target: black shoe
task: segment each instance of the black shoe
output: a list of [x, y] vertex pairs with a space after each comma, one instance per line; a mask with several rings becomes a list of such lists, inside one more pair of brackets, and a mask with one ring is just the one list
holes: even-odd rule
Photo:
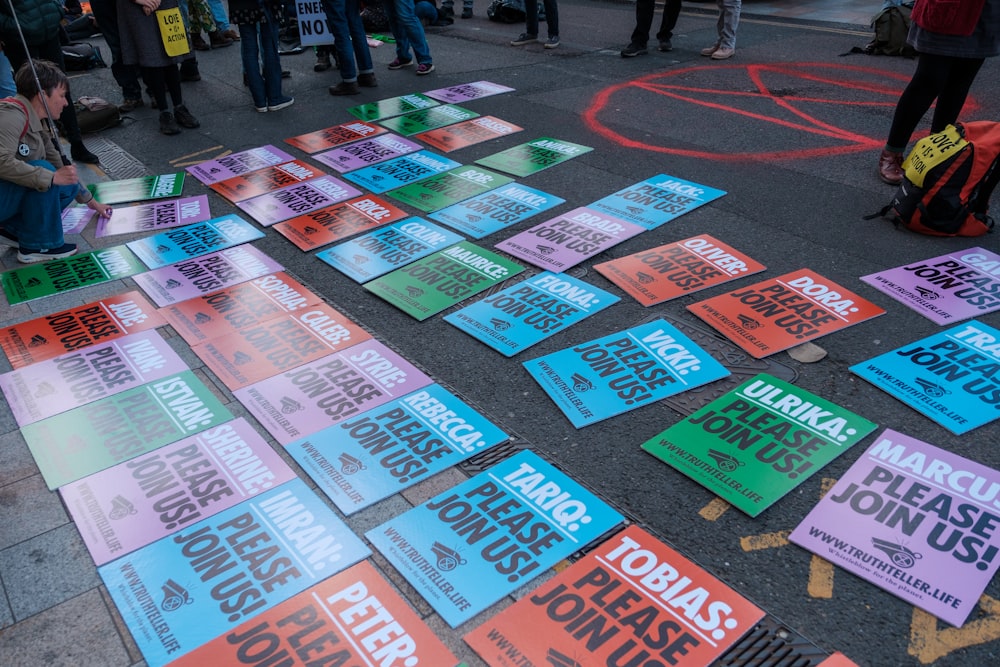
[[160, 127], [160, 132], [166, 135], [176, 135], [180, 133], [180, 129], [172, 113], [168, 111], [161, 111], [159, 119]]
[[80, 141], [71, 143], [71, 156], [73, 161], [91, 164], [99, 164], [100, 160], [98, 156], [89, 151], [83, 143]]
[[362, 87], [377, 87], [377, 82], [376, 77], [374, 73], [360, 73], [358, 76], [358, 85]]
[[196, 82], [202, 80], [199, 72], [196, 68], [187, 70], [182, 66], [180, 73], [180, 81], [185, 82]]
[[77, 246], [73, 244], [64, 244], [60, 247], [51, 249], [31, 249], [19, 247], [17, 258], [19, 262], [27, 264], [48, 261], [54, 259], [62, 259], [76, 254], [77, 250]]
[[645, 44], [630, 43], [628, 46], [621, 50], [620, 55], [624, 58], [629, 58], [647, 54], [647, 48]]
[[358, 82], [353, 82], [342, 81], [334, 86], [330, 86], [328, 89], [329, 94], [335, 96], [354, 95], [360, 93], [360, 88]]
[[232, 45], [235, 42], [231, 38], [223, 34], [219, 31], [209, 33], [211, 48], [220, 48]]
[[291, 71], [289, 70], [282, 70], [281, 73], [281, 78], [284, 79], [290, 79], [292, 75]]
[[468, 19], [473, 17], [473, 9], [470, 7], [468, 7], [463, 9], [461, 16], [462, 19]]
[[123, 102], [119, 107], [119, 111], [123, 113], [127, 113], [144, 106], [144, 102], [141, 96], [136, 98], [125, 98]]
[[439, 18], [454, 18], [454, 12], [451, 7], [441, 7], [439, 10]]
[[174, 116], [177, 124], [182, 127], [190, 129], [194, 129], [200, 127], [200, 123], [189, 111], [184, 105], [179, 105], [174, 108]]
[[658, 51], [663, 52], [667, 52], [672, 51], [672, 43], [670, 39], [660, 40], [658, 46]]
[[315, 72], [321, 72], [329, 70], [332, 66], [332, 62], [328, 53], [323, 55], [318, 55], [317, 60], [313, 68]]

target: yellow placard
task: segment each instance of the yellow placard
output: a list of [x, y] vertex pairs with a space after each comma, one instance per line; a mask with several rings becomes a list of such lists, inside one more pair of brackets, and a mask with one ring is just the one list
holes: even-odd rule
[[941, 132], [933, 134], [918, 141], [902, 165], [907, 179], [916, 186], [922, 188], [924, 179], [929, 170], [946, 160], [969, 144], [954, 125], [949, 125]]
[[184, 55], [190, 52], [190, 48], [180, 10], [176, 7], [171, 9], [159, 10], [155, 12], [165, 51], [167, 55], [171, 57]]

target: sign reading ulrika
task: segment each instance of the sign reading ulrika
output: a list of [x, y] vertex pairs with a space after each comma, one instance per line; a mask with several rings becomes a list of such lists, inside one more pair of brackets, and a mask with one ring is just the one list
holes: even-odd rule
[[437, 384], [433, 384], [287, 445], [287, 450], [338, 508], [348, 516], [418, 483], [443, 470], [508, 439], [507, 435], [466, 403]]
[[527, 449], [501, 462], [482, 473], [366, 533], [366, 537], [420, 593], [452, 628], [458, 626], [556, 563], [590, 543], [623, 521], [623, 517], [578, 483]]
[[653, 229], [724, 195], [724, 191], [662, 174], [623, 189], [588, 205], [590, 208], [635, 224], [649, 230]]
[[667, 321], [658, 319], [523, 363], [525, 367], [577, 429], [728, 376], [731, 372]]
[[126, 243], [127, 247], [151, 269], [158, 268], [262, 238], [265, 233], [233, 213], [203, 222], [189, 225]]
[[1000, 366], [1000, 330], [973, 320], [849, 367], [851, 371], [958, 435], [1000, 418], [1000, 383], [997, 378], [997, 370]]
[[390, 197], [425, 212], [436, 211], [511, 182], [510, 177], [474, 166], [461, 166], [443, 173], [437, 174], [399, 188], [388, 193]]
[[789, 540], [958, 628], [964, 624], [999, 567], [1000, 537], [996, 532], [1000, 522], [1000, 472], [895, 431], [886, 430], [836, 483], [789, 536]]

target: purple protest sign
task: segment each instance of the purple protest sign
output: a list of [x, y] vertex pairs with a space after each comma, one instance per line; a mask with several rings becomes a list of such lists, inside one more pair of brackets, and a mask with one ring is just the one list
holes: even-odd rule
[[262, 225], [269, 226], [309, 212], [335, 204], [360, 195], [361, 191], [332, 176], [323, 176], [239, 202], [235, 205]]
[[1000, 525], [1000, 472], [929, 444], [887, 429], [821, 500], [790, 535], [788, 539], [902, 599], [957, 627], [964, 623], [999, 566], [1000, 537], [995, 531]]
[[207, 185], [262, 168], [290, 161], [295, 158], [272, 145], [263, 146], [232, 154], [213, 160], [209, 160], [186, 168], [195, 178]]
[[146, 231], [156, 231], [205, 221], [211, 218], [207, 195], [201, 195], [194, 197], [152, 202], [127, 207], [115, 208], [112, 218], [99, 217], [95, 235], [99, 238], [112, 235]]
[[349, 144], [312, 156], [318, 161], [342, 173], [411, 153], [422, 149], [422, 145], [409, 139], [391, 133], [376, 136], [369, 139]]

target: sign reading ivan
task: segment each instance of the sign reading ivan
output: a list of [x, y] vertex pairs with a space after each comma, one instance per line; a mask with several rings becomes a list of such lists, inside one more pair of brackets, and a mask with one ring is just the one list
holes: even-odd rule
[[622, 522], [623, 517], [583, 487], [527, 449], [366, 533], [367, 538], [423, 596], [450, 626], [457, 627], [548, 568], [582, 548]]
[[668, 322], [658, 319], [526, 362], [524, 366], [574, 425], [579, 428], [728, 376], [730, 372], [710, 355]]
[[[568, 666], [580, 664], [572, 656], [588, 655], [588, 665], [659, 667], [676, 665], [708, 667], [765, 616], [764, 611], [634, 524], [602, 543], [582, 558], [465, 636], [465, 641], [492, 667], [520, 664]], [[516, 651], [521, 661], [514, 663], [508, 658]]]
[[887, 429], [820, 501], [790, 535], [788, 539], [956, 627], [962, 626], [1000, 565], [1000, 537], [996, 532], [1000, 522], [1000, 472], [952, 453]]
[[263, 611], [367, 557], [371, 552], [350, 530], [300, 479], [294, 479], [97, 569], [149, 666], [159, 667], [179, 657]]
[[667, 463], [750, 516], [756, 516], [875, 429], [875, 424], [802, 389], [765, 374], [760, 374], [700, 409], [643, 444], [644, 450]]
[[851, 371], [955, 433], [960, 435], [1000, 417], [1000, 331], [972, 319], [967, 323], [914, 342], [850, 367]]

